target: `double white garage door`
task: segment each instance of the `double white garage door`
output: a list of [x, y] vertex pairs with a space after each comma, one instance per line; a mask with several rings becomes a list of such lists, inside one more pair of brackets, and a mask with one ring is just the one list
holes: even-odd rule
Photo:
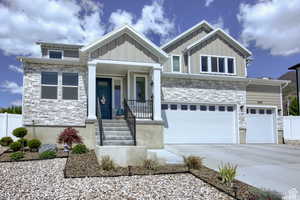
[[[173, 104], [162, 104], [162, 112], [165, 123], [164, 138], [166, 144], [189, 144], [212, 143], [238, 143], [237, 130], [237, 117], [236, 106], [232, 105], [221, 105]], [[246, 143], [274, 143], [274, 120], [273, 111], [269, 109], [256, 109], [247, 109], [248, 113], [246, 118], [247, 122], [247, 132]]]

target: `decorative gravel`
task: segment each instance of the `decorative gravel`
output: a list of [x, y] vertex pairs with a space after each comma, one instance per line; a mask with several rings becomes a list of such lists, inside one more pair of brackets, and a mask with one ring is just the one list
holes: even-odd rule
[[78, 199], [126, 199], [130, 200], [137, 199], [200, 199], [214, 200], [233, 199], [225, 194], [218, 191], [190, 174], [161, 175], [145, 176], [129, 176], [109, 178], [108, 177], [92, 178], [85, 178], [63, 179], [63, 170], [65, 165], [66, 159], [54, 159], [52, 160], [20, 162], [6, 163], [0, 163], [0, 199]]

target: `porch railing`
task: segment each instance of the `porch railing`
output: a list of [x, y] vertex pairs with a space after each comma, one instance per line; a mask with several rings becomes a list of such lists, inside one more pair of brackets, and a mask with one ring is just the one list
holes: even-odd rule
[[137, 119], [152, 119], [153, 121], [153, 101], [151, 100], [127, 100], [128, 104], [132, 111], [135, 115]]
[[99, 127], [100, 139], [100, 145], [103, 146], [103, 136], [104, 134], [102, 121], [101, 110], [101, 105], [100, 100], [101, 99], [97, 98], [97, 118]]
[[126, 99], [124, 99], [124, 114], [125, 120], [126, 120], [131, 133], [133, 137], [134, 143], [135, 146], [136, 144], [136, 117], [129, 106]]

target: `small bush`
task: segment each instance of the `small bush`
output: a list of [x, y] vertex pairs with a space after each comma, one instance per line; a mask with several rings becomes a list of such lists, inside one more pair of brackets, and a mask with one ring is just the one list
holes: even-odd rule
[[114, 170], [116, 168], [114, 163], [109, 156], [103, 156], [101, 160], [101, 167], [102, 169], [107, 171]]
[[21, 143], [17, 141], [18, 142], [15, 142], [11, 143], [9, 147], [10, 147], [10, 149], [14, 151], [18, 151], [22, 148], [22, 144]]
[[72, 144], [75, 143], [81, 144], [82, 142], [82, 138], [78, 135], [78, 131], [76, 129], [69, 127], [65, 129], [64, 130], [64, 131], [60, 133], [59, 137], [58, 138], [58, 143], [61, 144], [68, 144], [72, 149]]
[[219, 175], [220, 175], [222, 179], [222, 183], [229, 184], [231, 184], [235, 177], [236, 177], [237, 173], [237, 165], [232, 165], [234, 164], [226, 163], [228, 164], [223, 164], [217, 168], [219, 168]]
[[24, 158], [24, 153], [22, 152], [15, 152], [11, 154], [10, 153], [10, 158], [15, 161], [20, 160], [20, 159]]
[[28, 143], [28, 140], [23, 138], [19, 139], [18, 142], [20, 142], [22, 146], [22, 147], [26, 147]]
[[31, 150], [35, 149], [36, 151], [41, 145], [41, 144], [40, 140], [36, 139], [31, 139], [33, 140], [28, 141], [28, 146]]
[[2, 139], [1, 137], [0, 144], [2, 146], [9, 146], [12, 142], [13, 144], [13, 139], [10, 137], [3, 137]]
[[148, 170], [156, 170], [158, 168], [159, 164], [156, 160], [149, 159], [145, 159], [143, 162], [143, 167]]
[[17, 128], [13, 130], [13, 134], [15, 137], [22, 138], [26, 136], [27, 134], [27, 129], [23, 127], [19, 127], [21, 128]]
[[75, 154], [83, 154], [88, 152], [88, 150], [86, 146], [87, 145], [81, 144], [77, 144], [74, 148], [73, 146], [72, 153]]
[[186, 166], [190, 169], [199, 169], [197, 170], [201, 169], [203, 162], [203, 158], [196, 156], [187, 156], [189, 157], [184, 157], [184, 161]]
[[254, 195], [248, 200], [282, 200], [283, 198], [282, 194], [279, 193], [279, 192], [271, 190], [263, 189], [257, 189], [253, 191], [250, 192]]
[[39, 155], [40, 160], [41, 159], [51, 159], [56, 157], [56, 152], [52, 151], [46, 151], [42, 153]]

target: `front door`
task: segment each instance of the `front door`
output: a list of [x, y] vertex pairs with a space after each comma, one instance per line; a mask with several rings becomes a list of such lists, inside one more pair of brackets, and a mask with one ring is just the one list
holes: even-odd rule
[[112, 80], [108, 78], [97, 78], [96, 82], [96, 86], [97, 102], [99, 99], [101, 106], [101, 114], [102, 119], [111, 119], [112, 117]]

